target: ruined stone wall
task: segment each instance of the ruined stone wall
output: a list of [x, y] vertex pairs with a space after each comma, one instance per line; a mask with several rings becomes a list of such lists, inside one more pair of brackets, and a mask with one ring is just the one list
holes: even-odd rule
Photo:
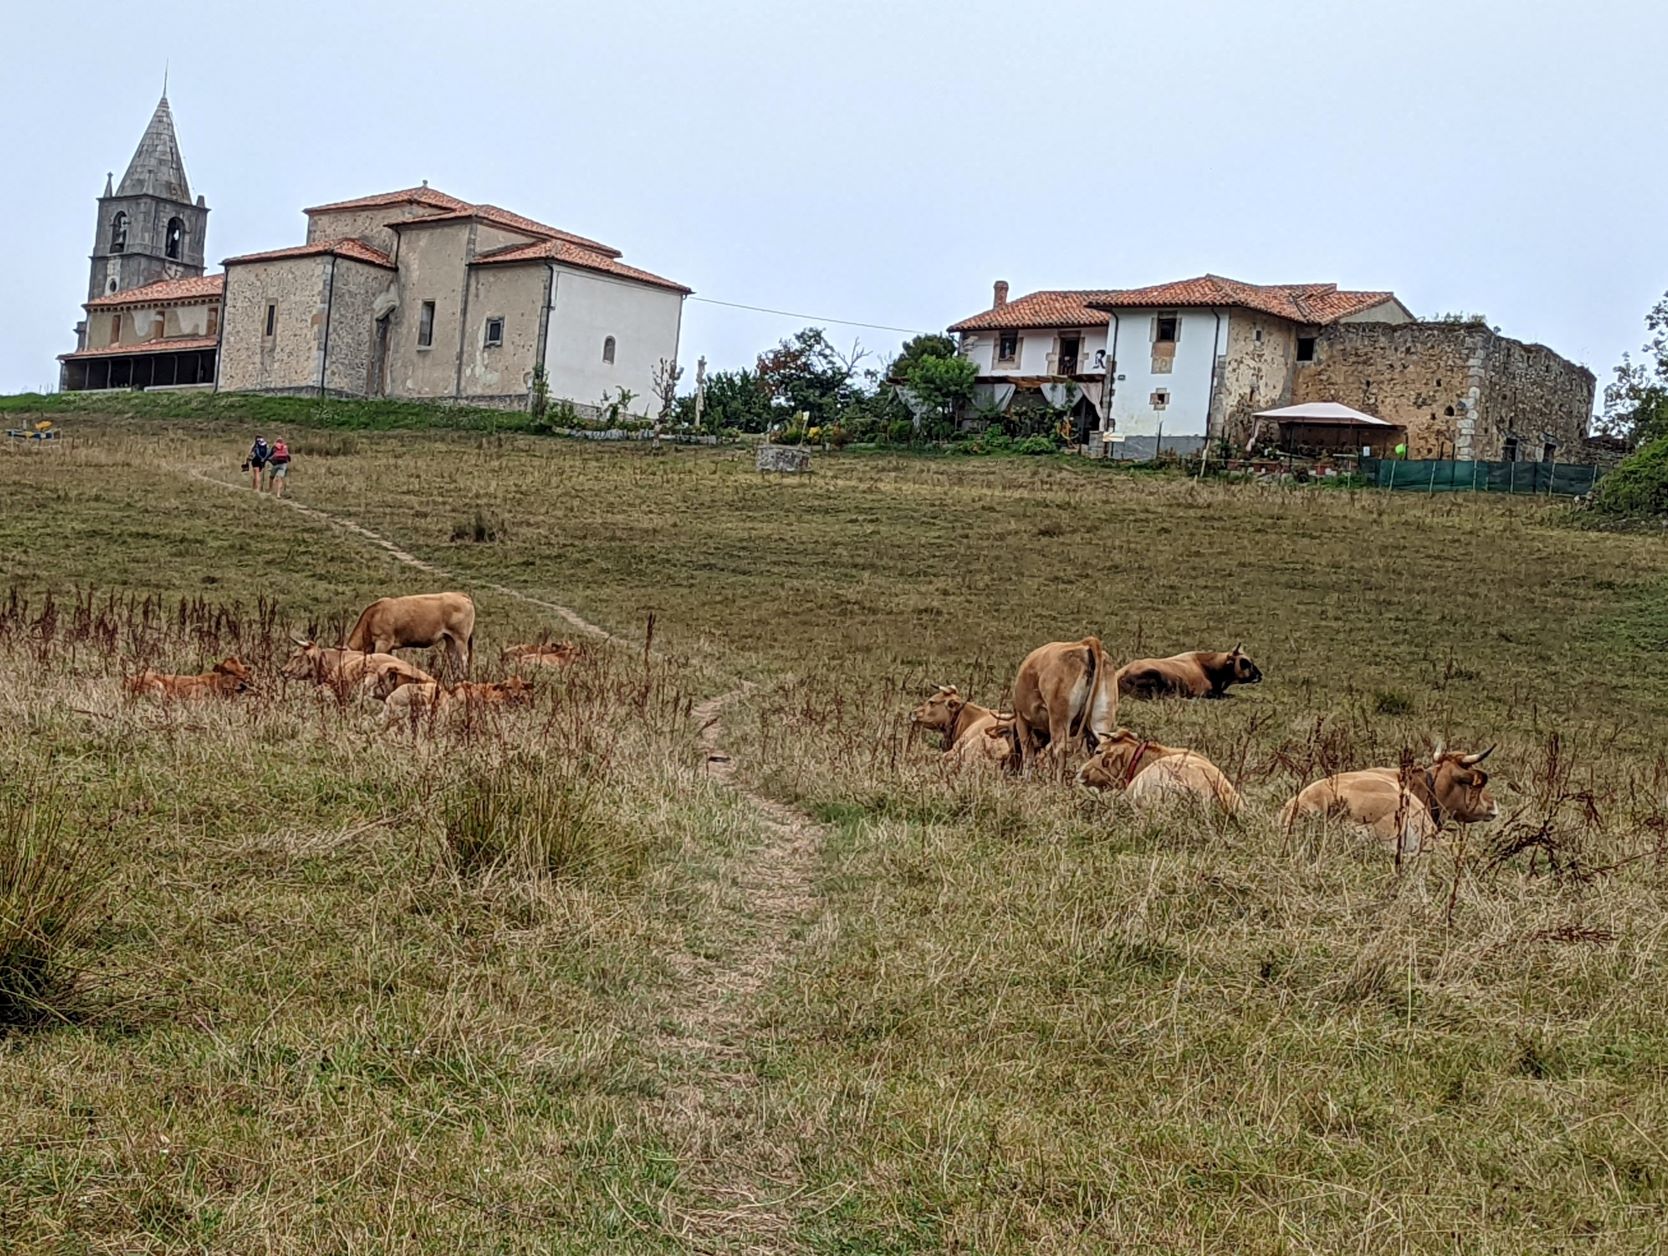
[[1249, 434], [1254, 412], [1290, 404], [1297, 328], [1288, 321], [1243, 310], [1234, 310], [1229, 317], [1225, 351], [1218, 364], [1216, 392], [1212, 399], [1210, 431], [1213, 435], [1226, 435], [1230, 441], [1242, 444]]
[[[1480, 451], [1476, 456], [1498, 460], [1508, 436], [1518, 439], [1518, 457], [1523, 460], [1543, 460], [1549, 453], [1559, 461], [1578, 461], [1584, 459], [1587, 428], [1592, 414], [1596, 382], [1592, 373], [1538, 344], [1528, 344], [1491, 334], [1482, 369], [1480, 398], [1474, 414], [1473, 446]], [[1544, 448], [1549, 438], [1557, 446], [1553, 452]]]
[[[329, 257], [311, 256], [228, 266], [226, 271], [224, 323], [220, 355], [220, 389], [228, 391], [266, 391], [317, 388], [325, 313], [325, 294]], [[267, 304], [278, 306], [273, 336], [264, 334]]]
[[1293, 402], [1338, 401], [1406, 428], [1410, 457], [1499, 460], [1509, 433], [1519, 436], [1519, 457], [1530, 460], [1541, 457], [1541, 431], [1550, 432], [1569, 451], [1580, 445], [1592, 405], [1594, 382], [1591, 373], [1545, 348], [1501, 337], [1482, 323], [1414, 322], [1399, 324], [1341, 324], [1319, 329], [1314, 362], [1294, 364]]
[[1478, 325], [1439, 323], [1374, 324], [1340, 324], [1318, 329], [1314, 361], [1295, 364], [1291, 403], [1336, 401], [1405, 428], [1411, 458], [1471, 457], [1459, 451], [1459, 421], [1477, 402], [1487, 328]]

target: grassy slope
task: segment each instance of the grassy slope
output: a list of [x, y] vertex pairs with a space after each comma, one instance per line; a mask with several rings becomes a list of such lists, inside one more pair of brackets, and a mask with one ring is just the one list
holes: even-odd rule
[[[452, 571], [563, 600], [621, 632], [657, 613], [659, 640], [696, 661], [687, 688], [717, 685], [705, 669], [773, 677], [750, 706], [749, 771], [831, 821], [822, 885], [827, 909], [770, 999], [771, 1034], [757, 1046], [759, 1138], [795, 1147], [805, 1180], [798, 1239], [818, 1251], [1206, 1245], [1325, 1250], [1383, 1245], [1513, 1252], [1559, 1236], [1600, 1249], [1648, 1248], [1666, 1198], [1664, 892], [1656, 860], [1590, 874], [1661, 839], [1664, 551], [1657, 540], [1561, 530], [1533, 503], [1223, 489], [1025, 461], [832, 459], [808, 482], [765, 481], [722, 452], [668, 454], [438, 434], [296, 438], [298, 496], [369, 525]], [[645, 1023], [656, 1016], [663, 935], [703, 931], [711, 856], [746, 830], [730, 804], [695, 787], [678, 737], [626, 721], [610, 733], [659, 764], [635, 782], [657, 833], [647, 871], [530, 903], [445, 879], [423, 825], [389, 820], [430, 785], [345, 726], [275, 706], [211, 738], [136, 715], [99, 735], [29, 685], [14, 754], [72, 756], [106, 808], [138, 790], [153, 800], [117, 829], [122, 859], [100, 965], [123, 992], [152, 991], [135, 1027], [58, 1031], [6, 1045], [0, 1071], [0, 1187], [0, 1222], [24, 1216], [41, 1243], [57, 1224], [132, 1247], [140, 1234], [238, 1245], [276, 1227], [303, 1245], [407, 1233], [537, 1251], [540, 1231], [566, 1226], [576, 1247], [653, 1241], [654, 1201], [686, 1178], [647, 1112], [659, 1084]], [[1227, 829], [1199, 816], [1153, 822], [1036, 785], [941, 780], [923, 750], [905, 748], [898, 717], [926, 679], [953, 679], [992, 700], [1029, 644], [1094, 628], [1118, 655], [1245, 641], [1270, 681], [1226, 704], [1125, 709], [1142, 732], [1204, 749], [1238, 776], [1260, 815], [1324, 763], [1386, 761], [1427, 734], [1502, 742], [1496, 783], [1520, 833], [1538, 827], [1576, 871], [1555, 876], [1527, 853], [1489, 871], [1471, 844], [1398, 881], [1378, 855], [1340, 839], [1290, 845], [1261, 818]], [[0, 457], [0, 541], [20, 583], [281, 598], [299, 625], [413, 580], [361, 543], [170, 470], [190, 464], [231, 480], [244, 432], [195, 424], [132, 444], [89, 418], [81, 448]], [[498, 640], [539, 630], [524, 605], [486, 597], [482, 616]], [[451, 529], [479, 508], [503, 523], [493, 545], [451, 544]], [[45, 680], [97, 705], [110, 683], [85, 665]], [[224, 786], [254, 773], [289, 794], [277, 810]], [[1593, 793], [1597, 825], [1561, 795]], [[1574, 774], [1546, 760], [1553, 731]], [[425, 1042], [433, 1068], [404, 1063]]]

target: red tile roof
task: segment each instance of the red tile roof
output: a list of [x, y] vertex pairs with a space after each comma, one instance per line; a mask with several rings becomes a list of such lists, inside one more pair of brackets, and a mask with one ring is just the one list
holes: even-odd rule
[[621, 257], [620, 251], [609, 246], [541, 223], [495, 206], [481, 204], [458, 210], [406, 219], [390, 221], [387, 226], [397, 229], [443, 223], [478, 220], [542, 239], [560, 239], [611, 257]]
[[397, 268], [387, 254], [353, 238], [321, 240], [289, 248], [247, 254], [225, 259], [224, 265], [271, 261], [332, 254], [392, 270]]
[[84, 359], [120, 355], [188, 351], [217, 348], [219, 341], [217, 336], [196, 337], [165, 339], [82, 350], [58, 355], [58, 360]]
[[952, 325], [948, 330], [952, 332], [1036, 328], [1063, 328], [1105, 326], [1107, 315], [1089, 304], [1093, 300], [1114, 295], [1111, 290], [1043, 290], [1018, 298]]
[[688, 296], [693, 290], [676, 282], [624, 264], [613, 257], [558, 239], [522, 246], [512, 246], [480, 255], [473, 261], [475, 265], [510, 264], [538, 261], [552, 261], [678, 292]]
[[1255, 285], [1207, 274], [1193, 279], [1123, 290], [1045, 290], [1026, 295], [950, 326], [951, 332], [1036, 328], [1093, 326], [1105, 323], [1108, 310], [1123, 308], [1229, 307], [1250, 309], [1303, 324], [1326, 324], [1396, 299], [1393, 292], [1342, 291], [1334, 284]]
[[303, 212], [308, 215], [329, 212], [409, 204], [416, 204], [439, 210], [455, 210], [471, 208], [468, 203], [426, 185], [422, 186], [366, 196], [307, 208]]
[[154, 304], [173, 301], [219, 297], [223, 291], [224, 273], [214, 275], [157, 281], [144, 286], [99, 297], [85, 304], [87, 308], [121, 306], [131, 304]]
[[1330, 283], [1271, 285], [1257, 285], [1208, 274], [1197, 278], [1113, 292], [1094, 302], [1095, 309], [1174, 307], [1223, 307], [1246, 308], [1301, 324], [1326, 324], [1396, 299], [1392, 291], [1345, 291]]

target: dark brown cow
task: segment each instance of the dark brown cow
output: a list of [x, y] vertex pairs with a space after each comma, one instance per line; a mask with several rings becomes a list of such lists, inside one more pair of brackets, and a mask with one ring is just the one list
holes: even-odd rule
[[136, 696], [146, 696], [170, 699], [198, 699], [210, 697], [229, 697], [249, 690], [252, 675], [246, 665], [233, 655], [219, 662], [210, 671], [200, 674], [164, 674], [149, 670], [124, 679], [124, 685], [128, 692]]
[[1109, 736], [1115, 727], [1118, 697], [1114, 670], [1097, 637], [1089, 636], [1078, 642], [1053, 642], [1034, 649], [1021, 663], [1013, 688], [1013, 731], [1018, 749], [1019, 766], [1028, 770], [1039, 751], [1046, 746], [1054, 758], [1056, 774], [1063, 779], [1068, 755], [1079, 746], [1092, 752], [1099, 740]]
[[1221, 698], [1231, 684], [1260, 684], [1262, 673], [1237, 643], [1232, 651], [1195, 651], [1164, 658], [1134, 659], [1117, 672], [1119, 695], [1138, 699], [1177, 698]]
[[471, 664], [475, 618], [474, 603], [465, 593], [439, 593], [380, 598], [364, 609], [348, 636], [346, 648], [369, 653], [388, 653], [400, 648], [426, 648], [444, 645], [451, 666], [466, 675]]

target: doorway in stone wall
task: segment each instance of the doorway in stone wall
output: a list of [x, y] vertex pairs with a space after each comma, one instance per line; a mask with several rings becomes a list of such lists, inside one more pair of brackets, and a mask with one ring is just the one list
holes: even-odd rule
[[368, 391], [371, 396], [382, 397], [387, 396], [388, 372], [387, 350], [390, 333], [392, 311], [376, 319], [369, 385]]

